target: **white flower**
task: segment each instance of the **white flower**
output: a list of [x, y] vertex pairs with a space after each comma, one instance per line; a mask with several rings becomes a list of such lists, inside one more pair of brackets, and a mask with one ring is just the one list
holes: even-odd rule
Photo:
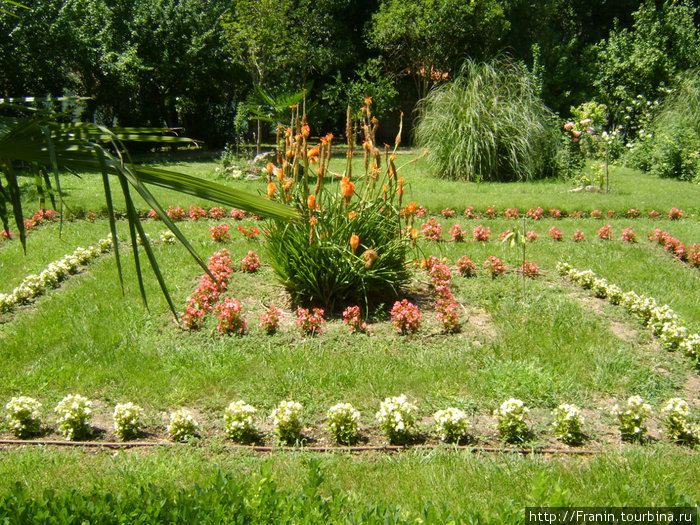
[[387, 436], [392, 443], [398, 443], [407, 439], [415, 423], [415, 417], [417, 410], [416, 406], [408, 402], [406, 396], [403, 394], [397, 397], [387, 398], [380, 404], [380, 409], [375, 416]]
[[339, 403], [329, 408], [327, 414], [329, 427], [338, 442], [348, 444], [352, 442], [358, 434], [359, 430], [360, 412], [353, 407], [351, 403]]
[[227, 435], [230, 439], [241, 441], [249, 437], [257, 431], [254, 422], [254, 416], [257, 410], [243, 401], [239, 400], [230, 404], [226, 409], [224, 415], [224, 428]]
[[281, 441], [292, 444], [299, 440], [302, 428], [302, 424], [301, 417], [303, 408], [300, 403], [293, 401], [281, 401], [278, 406], [271, 414], [271, 418], [277, 434]]
[[54, 410], [59, 417], [58, 422], [59, 429], [68, 440], [79, 439], [86, 436], [90, 433], [90, 427], [89, 422], [91, 418], [92, 410], [92, 402], [86, 398], [80, 395], [67, 395], [64, 399], [60, 401]]
[[138, 434], [139, 428], [142, 424], [142, 420], [144, 412], [141, 407], [131, 402], [123, 404], [118, 404], [115, 408], [113, 416], [115, 432], [121, 440], [125, 440]]
[[200, 428], [193, 415], [191, 412], [185, 409], [180, 409], [170, 414], [170, 423], [166, 430], [173, 441], [183, 442], [196, 435]]
[[39, 409], [41, 408], [41, 403], [31, 397], [21, 396], [19, 397], [13, 397], [6, 405], [7, 414], [6, 418], [15, 436], [22, 438], [38, 432], [40, 430], [41, 424]]
[[457, 408], [452, 407], [436, 412], [434, 416], [436, 430], [442, 441], [456, 442], [468, 435], [470, 427], [468, 419], [465, 412]]

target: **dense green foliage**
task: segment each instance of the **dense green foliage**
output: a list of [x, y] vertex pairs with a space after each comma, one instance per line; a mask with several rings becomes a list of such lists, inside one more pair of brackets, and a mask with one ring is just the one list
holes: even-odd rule
[[531, 180], [552, 175], [555, 171], [555, 161], [559, 144], [558, 125], [554, 116], [537, 95], [533, 80], [525, 69], [514, 64], [479, 64], [468, 61], [457, 80], [434, 89], [421, 105], [421, 117], [416, 128], [417, 143], [428, 148], [428, 158], [438, 176], [469, 181], [500, 181]]

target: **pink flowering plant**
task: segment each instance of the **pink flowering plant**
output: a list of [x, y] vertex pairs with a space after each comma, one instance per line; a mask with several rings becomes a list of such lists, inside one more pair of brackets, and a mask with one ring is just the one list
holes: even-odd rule
[[550, 228], [549, 232], [548, 232], [553, 241], [562, 241], [563, 239], [563, 232], [554, 226]]
[[260, 260], [258, 255], [252, 250], [251, 250], [240, 260], [239, 264], [240, 270], [245, 273], [254, 273], [259, 269], [260, 265]]
[[622, 230], [621, 239], [623, 242], [636, 243], [637, 241], [637, 236], [636, 234], [631, 227], [627, 227]]
[[474, 241], [481, 242], [488, 242], [491, 236], [491, 231], [490, 227], [486, 227], [479, 225], [474, 228], [472, 233]]
[[461, 224], [457, 223], [450, 228], [449, 233], [452, 238], [452, 242], [464, 242], [466, 236], [468, 232], [462, 228]]
[[223, 302], [216, 306], [216, 315], [219, 320], [216, 328], [219, 333], [226, 334], [234, 334], [243, 335], [247, 327], [247, 322], [244, 318], [241, 305], [238, 300], [226, 297]]
[[541, 236], [534, 231], [527, 231], [526, 236], [526, 240], [530, 242], [534, 242]]
[[360, 308], [359, 306], [349, 306], [342, 312], [343, 322], [349, 329], [351, 333], [365, 333], [367, 330], [367, 323], [362, 320]]
[[423, 238], [427, 240], [440, 241], [442, 237], [442, 226], [435, 217], [430, 217], [427, 222], [422, 224], [421, 227]]
[[506, 265], [498, 258], [494, 256], [490, 256], [484, 261], [484, 266], [491, 274], [492, 278], [505, 273], [507, 269]]
[[477, 268], [475, 263], [470, 260], [466, 255], [465, 255], [457, 259], [456, 264], [458, 272], [461, 276], [467, 277], [471, 277], [476, 275]]
[[230, 226], [224, 223], [217, 226], [211, 226], [209, 230], [211, 238], [215, 242], [221, 243], [225, 243], [230, 241], [230, 236], [229, 232]]
[[583, 231], [579, 229], [578, 229], [574, 232], [573, 236], [573, 240], [577, 242], [580, 242], [585, 240], [585, 235]]
[[322, 327], [326, 322], [324, 318], [324, 310], [320, 308], [314, 308], [311, 310], [304, 308], [297, 308], [297, 319], [295, 323], [304, 335], [313, 335], [321, 334], [323, 331]]
[[511, 219], [516, 218], [519, 216], [519, 212], [517, 208], [509, 208], [505, 210], [504, 215], [507, 219]]
[[399, 334], [404, 335], [411, 333], [416, 334], [420, 328], [422, 321], [422, 316], [417, 306], [411, 303], [406, 299], [394, 302], [391, 312], [391, 322], [397, 330]]
[[610, 225], [605, 225], [597, 231], [597, 234], [600, 239], [605, 240], [610, 240], [613, 233], [612, 226]]
[[191, 220], [197, 221], [197, 220], [206, 218], [206, 211], [202, 208], [198, 206], [196, 206], [190, 205], [189, 210], [189, 215]]
[[679, 220], [684, 217], [684, 211], [678, 208], [674, 207], [672, 208], [671, 208], [668, 215], [669, 219], [674, 220]]
[[226, 212], [224, 208], [220, 207], [213, 207], [209, 209], [209, 216], [213, 219], [217, 220], [221, 220], [226, 214]]
[[539, 273], [539, 268], [533, 261], [525, 260], [520, 269], [524, 276], [532, 278], [538, 277]]
[[446, 218], [454, 217], [455, 211], [448, 207], [441, 210], [441, 215]]
[[175, 207], [169, 205], [167, 212], [168, 217], [174, 222], [185, 220], [186, 214], [183, 208], [179, 206]]
[[536, 208], [531, 208], [526, 212], [527, 217], [533, 220], [539, 220], [543, 217], [544, 213], [544, 210], [540, 207]]
[[272, 304], [271, 304], [265, 312], [260, 316], [260, 320], [259, 327], [269, 335], [276, 333], [279, 327], [279, 323], [281, 318], [282, 312]]

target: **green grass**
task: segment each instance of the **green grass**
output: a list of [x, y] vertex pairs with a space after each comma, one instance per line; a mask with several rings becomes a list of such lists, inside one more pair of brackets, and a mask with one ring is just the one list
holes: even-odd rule
[[[482, 271], [473, 279], [453, 277], [454, 293], [470, 315], [461, 334], [442, 336], [431, 312], [425, 312], [426, 327], [412, 338], [397, 336], [381, 311], [372, 320], [372, 336], [351, 336], [338, 318], [330, 319], [326, 333], [314, 338], [300, 338], [282, 290], [265, 264], [258, 275], [233, 274], [228, 293], [241, 300], [249, 322], [249, 333], [242, 337], [217, 337], [211, 319], [201, 332], [183, 333], [175, 327], [154, 279], [146, 274], [150, 313], [142, 305], [128, 249], [124, 255], [126, 290], [122, 296], [113, 257], [107, 253], [32, 305], [0, 317], [0, 404], [21, 393], [41, 399], [49, 423], [53, 406], [67, 393], [82, 393], [97, 402], [98, 426], [108, 429], [114, 404], [133, 400], [147, 408], [149, 429], [162, 433], [167, 411], [183, 406], [195, 409], [206, 425], [204, 447], [122, 452], [113, 456], [76, 450], [0, 449], [0, 496], [17, 480], [36, 491], [46, 488], [125, 492], [133, 485], [214, 486], [218, 469], [241, 479], [267, 465], [282, 488], [295, 490], [309, 459], [302, 453], [263, 455], [230, 452], [213, 433], [221, 427], [221, 412], [230, 401], [242, 398], [266, 415], [283, 397], [303, 403], [306, 423], [324, 429], [324, 411], [339, 401], [352, 402], [362, 413], [362, 427], [377, 428], [373, 416], [382, 398], [405, 393], [417, 404], [422, 418], [449, 405], [465, 408], [487, 435], [490, 411], [508, 397], [518, 397], [534, 408], [536, 444], [552, 444], [545, 428], [549, 410], [561, 402], [575, 402], [590, 412], [592, 445], [605, 453], [589, 459], [466, 454], [446, 450], [364, 455], [322, 455], [325, 495], [335, 487], [350, 497], [349, 507], [382, 501], [401, 506], [401, 517], [417, 516], [429, 500], [456, 513], [479, 512], [503, 523], [507, 513], [537, 499], [542, 486], [560, 485], [559, 497], [572, 504], [659, 504], [678, 500], [666, 493], [668, 485], [697, 502], [700, 497], [697, 451], [664, 443], [618, 448], [611, 417], [596, 410], [638, 393], [657, 409], [668, 397], [685, 397], [698, 418], [697, 372], [681, 356], [661, 350], [650, 334], [620, 308], [605, 303], [561, 279], [553, 269], [559, 259], [596, 273], [623, 287], [668, 303], [694, 332], [700, 329], [700, 274], [645, 239], [645, 233], [659, 226], [687, 243], [698, 242], [698, 188], [686, 183], [648, 178], [630, 170], [616, 170], [611, 195], [571, 195], [565, 182], [483, 185], [440, 181], [424, 176], [425, 164], [418, 163], [405, 173], [415, 200], [433, 210], [496, 207], [618, 210], [681, 207], [690, 217], [680, 221], [614, 218], [528, 221], [527, 227], [542, 236], [527, 246], [527, 256], [544, 270], [540, 279], [527, 281], [526, 304], [522, 303], [521, 277], [513, 272], [493, 280]], [[0, 244], [0, 293], [10, 292], [27, 274], [40, 272], [48, 263], [108, 235], [106, 220], [66, 222], [60, 241], [57, 223], [39, 227], [29, 235], [29, 254], [24, 256], [17, 240]], [[485, 257], [496, 254], [511, 268], [519, 266], [521, 253], [496, 241], [498, 234], [522, 221], [454, 219], [441, 219], [445, 233], [456, 221], [469, 230], [480, 223], [491, 228], [493, 240], [485, 244], [420, 242], [415, 256], [436, 255], [454, 260], [466, 254], [481, 268]], [[177, 307], [183, 308], [202, 272], [181, 246], [157, 245], [156, 253]], [[202, 257], [222, 247], [210, 241], [208, 230], [213, 221], [179, 223]], [[68, 184], [70, 205], [99, 210], [98, 188], [86, 176], [84, 186]], [[257, 326], [257, 316], [271, 301], [285, 310], [281, 333], [267, 337]], [[234, 263], [252, 249], [263, 255], [261, 242], [243, 240], [233, 225], [230, 249]], [[427, 275], [416, 269], [410, 298], [426, 306]], [[187, 172], [213, 175], [214, 163], [182, 164]], [[633, 246], [619, 240], [620, 231], [633, 226], [641, 241]], [[614, 241], [597, 240], [595, 231], [608, 222], [615, 230]], [[546, 233], [553, 224], [563, 231], [566, 241], [553, 243]], [[161, 222], [143, 222], [154, 241], [163, 229]], [[584, 230], [587, 240], [577, 244], [570, 239], [576, 228]], [[166, 199], [162, 203], [188, 205], [194, 201]], [[126, 236], [126, 223], [119, 221], [120, 235]], [[250, 189], [263, 183], [240, 182]]]

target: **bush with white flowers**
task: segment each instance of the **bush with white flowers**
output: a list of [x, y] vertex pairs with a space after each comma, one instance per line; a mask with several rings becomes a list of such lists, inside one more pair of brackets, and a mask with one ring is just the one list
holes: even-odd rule
[[200, 429], [199, 425], [191, 412], [185, 409], [180, 409], [170, 414], [170, 421], [167, 430], [171, 440], [179, 442], [185, 442], [196, 436]]
[[160, 237], [161, 242], [165, 244], [175, 244], [177, 240], [176, 236], [173, 232], [169, 230], [164, 230], [166, 231], [161, 232]]
[[695, 333], [688, 336], [679, 346], [680, 350], [684, 353], [684, 355], [692, 360], [697, 364], [700, 364], [700, 334]]
[[92, 417], [92, 402], [86, 398], [80, 395], [67, 395], [58, 404], [54, 410], [58, 417], [58, 429], [63, 434], [66, 439], [71, 440], [81, 439], [87, 437], [91, 432], [90, 421]]
[[235, 441], [242, 442], [250, 440], [257, 431], [255, 424], [254, 417], [257, 409], [240, 400], [232, 403], [225, 409], [224, 418], [224, 429], [227, 437]]
[[359, 433], [360, 412], [349, 403], [338, 403], [330, 408], [327, 413], [328, 425], [331, 431], [334, 435], [337, 442], [343, 444], [351, 444], [356, 440]]
[[675, 350], [679, 348], [681, 343], [687, 338], [687, 329], [674, 321], [663, 323], [659, 334], [659, 338], [664, 346], [667, 350]]
[[686, 401], [680, 398], [671, 398], [661, 411], [666, 416], [665, 425], [665, 429], [667, 434], [672, 441], [690, 444], [694, 443], [698, 443], [700, 429], [696, 426], [692, 426], [688, 421], [688, 417], [690, 413], [689, 407]]
[[277, 435], [280, 441], [289, 444], [293, 444], [300, 440], [302, 427], [302, 415], [303, 407], [299, 402], [285, 400], [280, 402], [277, 408], [272, 412], [271, 417]]
[[622, 301], [623, 293], [622, 289], [616, 285], [608, 283], [607, 290], [606, 289], [607, 294], [607, 298], [610, 303], [615, 305], [619, 305]]
[[6, 405], [7, 415], [6, 417], [9, 425], [14, 435], [19, 438], [24, 438], [38, 433], [41, 428], [41, 417], [39, 411], [42, 404], [33, 398], [25, 396], [19, 397], [13, 397]]
[[140, 428], [143, 424], [143, 420], [144, 410], [139, 405], [129, 402], [124, 404], [118, 404], [115, 408], [113, 415], [114, 427], [116, 435], [122, 440], [126, 440], [131, 439], [137, 436]]
[[387, 398], [380, 404], [380, 408], [375, 417], [378, 421], [382, 430], [392, 444], [403, 444], [409, 441], [416, 419], [417, 407], [408, 402], [406, 395], [403, 394], [397, 397]]
[[503, 403], [498, 409], [493, 412], [497, 420], [497, 428], [502, 437], [508, 442], [523, 441], [528, 431], [528, 425], [526, 421], [526, 417], [529, 412], [529, 410], [520, 399], [511, 398]]
[[584, 439], [584, 434], [582, 428], [584, 419], [581, 413], [580, 408], [572, 404], [561, 404], [551, 412], [554, 418], [552, 425], [556, 438], [569, 445], [576, 445], [582, 443]]
[[439, 410], [434, 414], [435, 426], [436, 431], [442, 441], [447, 442], [458, 442], [469, 435], [470, 428], [470, 424], [466, 414], [462, 409], [451, 407], [444, 410]]
[[593, 283], [591, 288], [595, 296], [599, 298], [604, 299], [607, 297], [609, 284], [607, 280], [602, 278], [594, 278]]
[[644, 422], [652, 413], [650, 405], [644, 402], [640, 396], [636, 395], [629, 398], [625, 406], [621, 407], [617, 404], [611, 409], [611, 414], [618, 418], [618, 424], [623, 441], [638, 442], [642, 440], [646, 434], [648, 429]]

